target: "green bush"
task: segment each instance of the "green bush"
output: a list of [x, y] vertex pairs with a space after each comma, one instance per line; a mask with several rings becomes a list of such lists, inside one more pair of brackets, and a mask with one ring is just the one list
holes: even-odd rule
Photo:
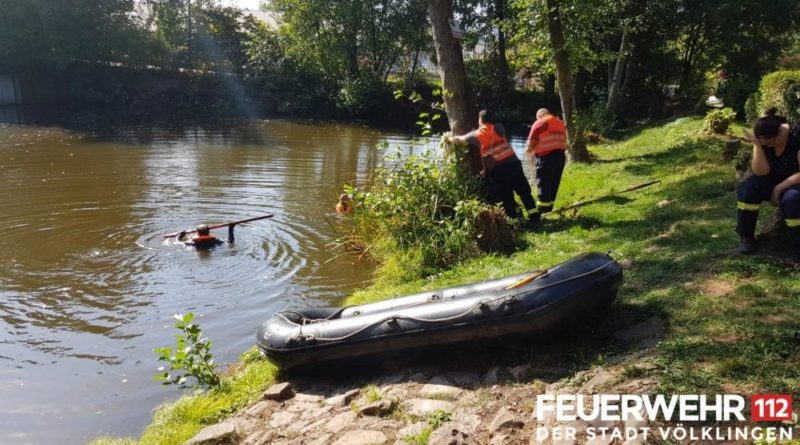
[[579, 110], [575, 113], [575, 122], [576, 132], [585, 140], [592, 143], [597, 143], [600, 136], [606, 136], [614, 127], [613, 117], [607, 113], [602, 103], [597, 103], [590, 107]]
[[732, 108], [713, 109], [707, 113], [704, 120], [704, 131], [715, 134], [725, 134], [730, 124], [736, 117], [736, 113]]
[[338, 95], [336, 104], [339, 109], [352, 116], [358, 118], [369, 118], [372, 114], [385, 112], [386, 108], [394, 105], [392, 95], [388, 87], [382, 80], [371, 74], [367, 73], [363, 73], [354, 79], [347, 79], [343, 81]]
[[402, 278], [416, 278], [430, 275], [458, 261], [477, 256], [483, 251], [503, 250], [512, 247], [517, 240], [503, 212], [482, 201], [483, 187], [480, 179], [469, 172], [465, 162], [460, 161], [460, 154], [446, 154], [442, 151], [428, 150], [420, 154], [403, 158], [398, 154], [387, 154], [387, 159], [393, 167], [382, 167], [377, 170], [371, 189], [367, 192], [361, 192], [352, 187], [345, 188], [357, 204], [355, 210], [349, 217], [347, 223], [353, 222], [352, 231], [344, 242], [349, 247], [358, 246], [384, 265], [389, 274], [394, 267]]
[[471, 58], [465, 62], [465, 70], [477, 102], [483, 107], [488, 107], [497, 108], [494, 103], [508, 93], [510, 82], [507, 78], [504, 83], [499, 63], [494, 57]]
[[758, 91], [757, 91], [748, 96], [744, 106], [745, 115], [746, 123], [752, 125], [761, 116], [758, 109], [760, 100]]
[[[778, 114], [785, 116], [791, 121], [800, 122], [800, 70], [796, 71], [779, 71], [771, 73], [763, 77], [760, 83], [759, 92], [755, 95], [754, 118], [760, 117], [769, 107], [775, 106], [778, 110]], [[751, 117], [752, 116], [748, 116], [748, 121]]]
[[[211, 350], [212, 342], [206, 337], [202, 337], [202, 331], [198, 324], [192, 323], [195, 314], [191, 313], [172, 315], [176, 322], [175, 327], [182, 333], [176, 334], [176, 346], [174, 350], [168, 347], [155, 348], [154, 350], [159, 356], [159, 360], [169, 365], [170, 369], [159, 368], [161, 372], [154, 377], [156, 381], [161, 381], [163, 385], [178, 385], [182, 387], [207, 388], [217, 388], [220, 384], [220, 380]], [[186, 383], [190, 377], [196, 380], [192, 386]]]

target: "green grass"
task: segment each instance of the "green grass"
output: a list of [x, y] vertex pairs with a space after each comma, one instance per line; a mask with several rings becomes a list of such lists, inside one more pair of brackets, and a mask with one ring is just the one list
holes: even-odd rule
[[155, 412], [152, 422], [145, 430], [140, 439], [126, 438], [115, 438], [106, 436], [95, 439], [89, 445], [176, 445], [184, 443], [204, 427], [215, 423], [258, 399], [266, 386], [274, 381], [277, 371], [275, 366], [260, 356], [257, 350], [253, 348], [241, 355], [241, 363], [224, 379], [220, 388], [211, 391], [183, 396], [176, 402], [164, 405]]
[[[591, 366], [599, 354], [623, 353], [626, 346], [616, 342], [610, 334], [654, 315], [664, 318], [670, 331], [658, 350], [659, 390], [666, 392], [719, 392], [731, 390], [794, 393], [800, 385], [800, 342], [793, 336], [800, 316], [800, 272], [777, 254], [742, 257], [736, 254], [734, 163], [723, 161], [723, 142], [702, 133], [702, 118], [689, 117], [627, 132], [617, 140], [590, 148], [596, 159], [592, 164], [570, 164], [565, 171], [556, 207], [609, 194], [656, 178], [662, 183], [591, 204], [561, 216], [548, 216], [542, 231], [525, 235], [525, 247], [510, 255], [488, 255], [462, 263], [429, 278], [402, 283], [391, 279], [394, 273], [379, 275], [374, 285], [355, 293], [344, 304], [358, 304], [410, 293], [455, 285], [552, 266], [585, 251], [610, 251], [633, 262], [625, 277], [625, 285], [616, 303], [588, 327], [572, 330], [560, 346], [561, 363], [573, 367]], [[741, 127], [734, 124], [731, 131], [739, 132]], [[389, 268], [403, 265], [383, 265]]]
[[430, 414], [427, 421], [427, 425], [417, 434], [405, 436], [401, 439], [407, 444], [414, 445], [427, 445], [433, 432], [443, 424], [451, 420], [453, 414], [442, 410], [436, 410]]

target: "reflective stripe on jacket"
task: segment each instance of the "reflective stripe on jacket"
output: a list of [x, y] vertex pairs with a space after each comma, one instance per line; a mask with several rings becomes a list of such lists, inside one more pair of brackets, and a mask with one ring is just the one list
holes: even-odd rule
[[543, 118], [547, 124], [545, 129], [535, 140], [535, 145], [533, 151], [534, 155], [545, 155], [556, 150], [567, 150], [567, 138], [565, 125], [561, 120], [551, 115]]
[[476, 131], [475, 136], [480, 145], [480, 151], [481, 157], [489, 156], [498, 162], [506, 160], [515, 155], [514, 151], [507, 141], [505, 137], [500, 136], [495, 130], [493, 124], [484, 124]]

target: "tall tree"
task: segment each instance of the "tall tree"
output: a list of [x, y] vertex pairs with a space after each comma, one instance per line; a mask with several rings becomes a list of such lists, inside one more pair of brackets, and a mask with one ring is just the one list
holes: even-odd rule
[[416, 52], [419, 40], [411, 36], [425, 35], [424, 6], [417, 0], [345, 0], [333, 2], [309, 2], [305, 0], [271, 0], [266, 7], [278, 15], [281, 26], [280, 31], [287, 43], [287, 50], [298, 60], [314, 65], [332, 79], [354, 79], [365, 73], [384, 80], [402, 54]]
[[0, 0], [0, 69], [16, 72], [35, 70], [61, 70], [77, 63], [123, 63], [127, 65], [138, 65], [148, 63], [148, 49], [146, 45], [151, 42], [143, 25], [133, 13], [134, 7], [133, 0], [97, 0], [90, 2], [79, 0]]
[[570, 151], [572, 160], [578, 162], [588, 162], [590, 159], [584, 138], [576, 133], [575, 120], [576, 108], [573, 82], [570, 67], [569, 56], [566, 50], [559, 4], [559, 0], [547, 0], [547, 20], [551, 46], [553, 50], [556, 67], [560, 99], [568, 135], [571, 144]]
[[[477, 112], [471, 101], [471, 93], [466, 75], [461, 44], [459, 40], [454, 38], [450, 23], [454, 20], [451, 0], [428, 0], [428, 7], [439, 72], [443, 86], [443, 98], [451, 130], [455, 134], [463, 134], [477, 127]], [[482, 169], [479, 151], [471, 146], [467, 159], [473, 172], [478, 172]]]

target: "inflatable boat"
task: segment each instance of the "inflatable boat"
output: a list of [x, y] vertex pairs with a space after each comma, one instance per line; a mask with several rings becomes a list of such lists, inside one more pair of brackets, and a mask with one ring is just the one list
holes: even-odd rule
[[543, 270], [355, 306], [279, 312], [262, 324], [257, 334], [257, 347], [281, 367], [288, 368], [359, 358], [388, 353], [440, 347], [505, 337], [522, 337], [546, 331], [562, 323], [578, 320], [607, 306], [614, 300], [622, 284], [622, 269], [615, 260], [604, 254], [586, 253], [547, 270]]

